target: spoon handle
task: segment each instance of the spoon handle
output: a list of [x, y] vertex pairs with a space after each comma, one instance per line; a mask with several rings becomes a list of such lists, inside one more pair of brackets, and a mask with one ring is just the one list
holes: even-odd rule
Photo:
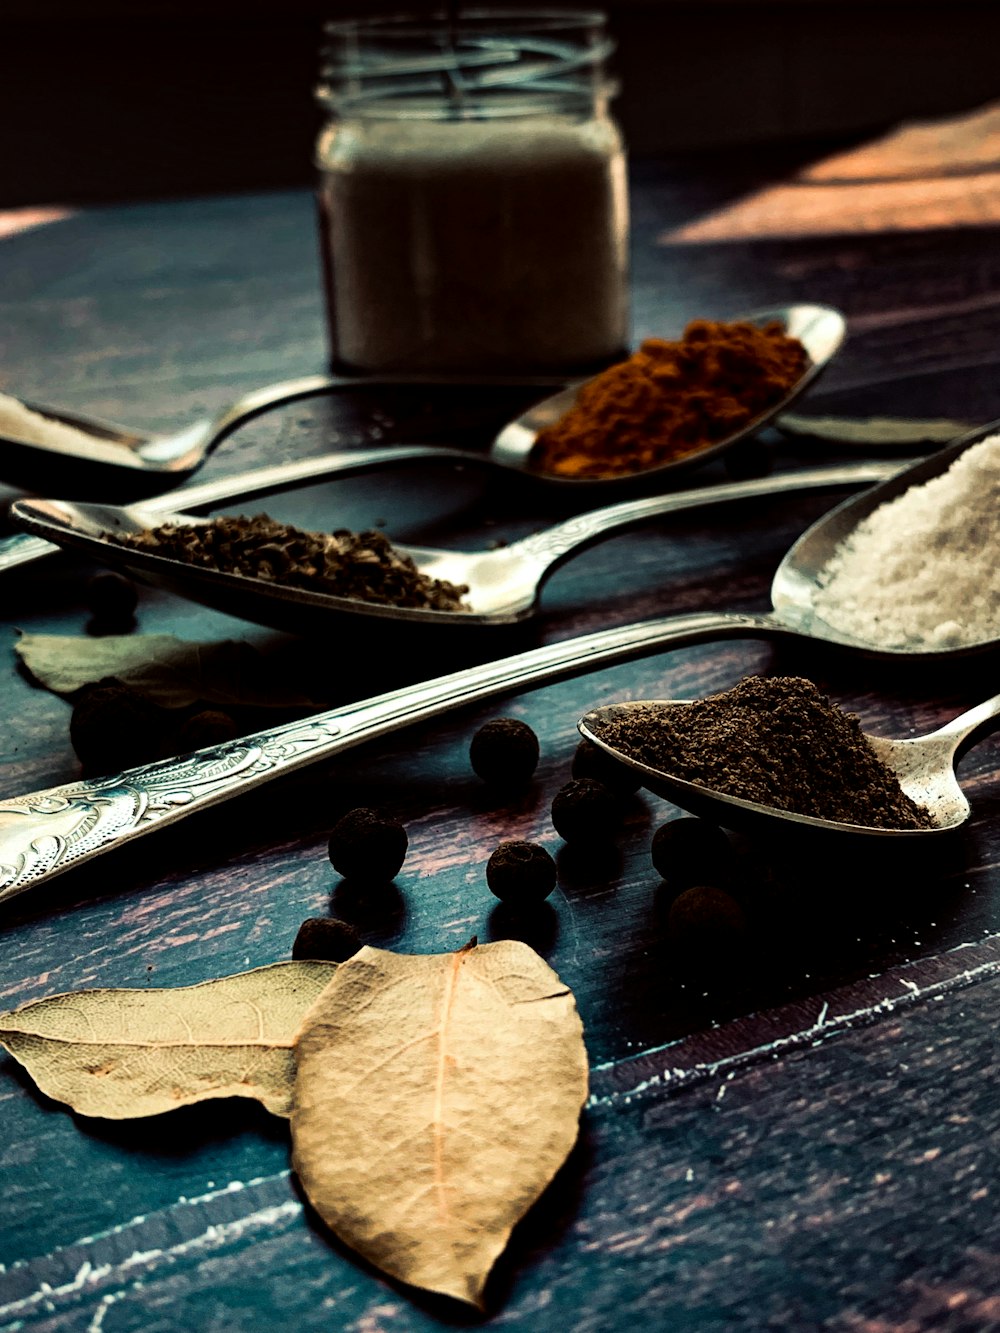
[[783, 434], [791, 438], [850, 447], [873, 448], [927, 448], [948, 443], [975, 428], [973, 423], [940, 418], [910, 418], [877, 416], [858, 418], [792, 413], [782, 413], [773, 424]]
[[774, 636], [789, 632], [768, 615], [697, 613], [621, 626], [549, 645], [416, 684], [221, 745], [109, 776], [0, 800], [0, 902], [79, 863], [200, 810], [367, 741], [456, 708], [504, 693], [560, 679], [663, 649], [724, 637]]
[[923, 738], [924, 742], [941, 742], [954, 760], [979, 741], [1000, 728], [1000, 693], [967, 710], [939, 729]]
[[527, 376], [448, 374], [433, 375], [400, 373], [395, 375], [324, 376], [320, 375], [273, 383], [248, 392], [225, 408], [209, 422], [205, 423], [202, 448], [209, 452], [240, 426], [272, 408], [310, 397], [320, 396], [350, 389], [383, 389], [389, 387], [485, 386], [490, 387], [536, 387], [541, 391], [565, 385], [565, 380], [551, 376]]
[[913, 460], [895, 460], [889, 461], [870, 461], [805, 469], [783, 474], [713, 485], [622, 502], [576, 516], [511, 545], [507, 552], [536, 561], [537, 576], [540, 580], [573, 554], [613, 533], [633, 527], [657, 517], [703, 506], [710, 496], [712, 505], [805, 490], [844, 486], [858, 486], [884, 481], [912, 464]]

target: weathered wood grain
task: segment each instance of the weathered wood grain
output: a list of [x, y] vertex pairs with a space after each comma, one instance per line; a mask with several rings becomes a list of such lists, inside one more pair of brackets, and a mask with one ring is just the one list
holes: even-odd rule
[[[833, 1004], [860, 1004], [866, 1020], [841, 1021], [841, 1010], [820, 1011], [800, 1042], [716, 1067], [699, 1064], [705, 1043], [695, 1039], [597, 1074], [580, 1146], [522, 1228], [491, 1281], [489, 1314], [496, 1325], [608, 1330], [638, 1319], [656, 1326], [718, 1329], [895, 1327], [961, 1330], [995, 1323], [995, 1224], [991, 1199], [998, 1127], [996, 1046], [981, 1039], [1000, 995], [1000, 941], [994, 938], [968, 964], [938, 965], [936, 979], [909, 968], [885, 976], [881, 989], [893, 1001], [873, 1012], [876, 986], [834, 995]], [[207, 1188], [12, 1269], [7, 1276], [0, 1317], [14, 1327], [50, 1330], [102, 1329], [246, 1326], [263, 1317], [300, 1329], [376, 1327], [414, 1330], [476, 1322], [442, 1300], [408, 1300], [324, 1238], [285, 1170]], [[774, 1034], [794, 1028], [802, 1013], [793, 1009], [763, 1015]], [[632, 1086], [621, 1077], [641, 1070], [646, 1077]], [[267, 1279], [252, 1284], [247, 1264]]]
[[[989, 1198], [997, 1134], [993, 1029], [1000, 906], [1000, 750], [986, 741], [962, 763], [975, 819], [951, 848], [915, 862], [828, 864], [781, 846], [743, 848], [749, 935], [731, 967], [688, 966], [666, 934], [668, 896], [648, 862], [650, 835], [674, 810], [646, 794], [628, 804], [623, 835], [604, 857], [582, 857], [561, 846], [547, 818], [552, 797], [568, 776], [580, 713], [608, 699], [702, 695], [761, 669], [808, 674], [873, 729], [900, 735], [932, 726], [995, 690], [995, 663], [887, 668], [844, 653], [747, 641], [680, 650], [437, 720], [194, 818], [15, 900], [0, 919], [0, 1006], [84, 985], [179, 985], [286, 957], [301, 918], [331, 909], [355, 922], [368, 942], [409, 951], [438, 951], [513, 932], [538, 947], [577, 994], [594, 1071], [594, 1096], [578, 1152], [523, 1227], [495, 1279], [489, 1323], [516, 1327], [867, 1330], [989, 1327], [999, 1322], [998, 1233]], [[0, 1070], [0, 1329], [72, 1330], [413, 1329], [468, 1322], [462, 1312], [394, 1290], [325, 1238], [288, 1179], [286, 1129], [254, 1109], [221, 1104], [125, 1127], [76, 1120], [35, 1093], [10, 1060]], [[180, 424], [257, 384], [321, 370], [325, 360], [309, 198], [280, 194], [88, 212], [0, 242], [0, 388], [151, 428]], [[650, 163], [635, 170], [635, 332], [673, 334], [693, 315], [722, 315], [800, 298], [842, 305], [853, 335], [809, 409], [1000, 418], [1000, 386], [993, 372], [1000, 293], [995, 234], [987, 230], [687, 247], [658, 243], [660, 235], [767, 178], [764, 171], [721, 160], [706, 168]], [[631, 619], [701, 608], [761, 608], [781, 553], [833, 498], [814, 494], [667, 521], [586, 551], [551, 579], [537, 625], [474, 650], [493, 654]], [[465, 546], [514, 539], [561, 516], [548, 497], [470, 470], [421, 468], [344, 481], [268, 502], [276, 517], [357, 527], [385, 519], [390, 536]], [[517, 393], [353, 394], [293, 406], [237, 433], [206, 466], [210, 472], [379, 440], [437, 440], [482, 449]], [[15, 793], [76, 777], [65, 702], [30, 686], [13, 663], [15, 631], [84, 632], [86, 566], [65, 560], [0, 584], [0, 784]], [[139, 628], [200, 638], [244, 637], [296, 660], [309, 684], [335, 702], [456, 666], [437, 652], [376, 654], [359, 642], [304, 645], [144, 590]], [[381, 805], [408, 825], [411, 851], [394, 887], [370, 896], [338, 881], [325, 856], [329, 827], [357, 803]], [[466, 747], [476, 725], [504, 711], [526, 719], [540, 735], [543, 759], [528, 790], [502, 803], [469, 770]], [[484, 861], [502, 837], [536, 837], [558, 855], [560, 888], [534, 917], [512, 918], [486, 891]], [[795, 467], [811, 455], [774, 439], [775, 467]]]

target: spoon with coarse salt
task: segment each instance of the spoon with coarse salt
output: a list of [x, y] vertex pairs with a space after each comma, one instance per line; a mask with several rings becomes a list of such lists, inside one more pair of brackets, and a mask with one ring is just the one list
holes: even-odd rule
[[345, 451], [340, 469], [345, 475], [414, 461], [433, 460], [498, 467], [551, 487], [582, 492], [634, 487], [640, 478], [668, 484], [673, 476], [719, 456], [768, 425], [814, 383], [842, 345], [847, 327], [841, 312], [823, 305], [798, 304], [741, 316], [740, 320], [762, 326], [778, 322], [787, 336], [799, 339], [809, 358], [805, 369], [781, 399], [731, 433], [640, 472], [580, 478], [544, 470], [533, 453], [538, 433], [565, 415], [582, 386], [549, 377], [427, 376], [310, 377], [269, 385], [246, 394], [217, 415], [172, 433], [150, 435], [71, 412], [27, 403], [9, 395], [0, 395], [0, 479], [29, 490], [116, 501], [147, 497], [168, 490], [190, 477], [219, 444], [243, 424], [269, 410], [305, 398], [358, 390], [370, 392], [406, 386], [431, 388], [445, 386], [489, 389], [537, 387], [541, 393], [559, 383], [559, 391], [542, 399], [501, 429], [486, 452], [427, 445], [402, 445]]

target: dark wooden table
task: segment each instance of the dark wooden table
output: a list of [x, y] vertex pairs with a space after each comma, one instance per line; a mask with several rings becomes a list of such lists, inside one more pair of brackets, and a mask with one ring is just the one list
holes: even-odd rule
[[[353, 919], [367, 942], [407, 952], [436, 952], [520, 931], [574, 989], [586, 1029], [593, 1083], [578, 1149], [516, 1234], [491, 1281], [487, 1324], [525, 1328], [964, 1330], [1000, 1327], [1000, 1231], [994, 1203], [997, 1129], [995, 1006], [1000, 998], [1000, 786], [996, 746], [980, 744], [960, 770], [975, 811], [969, 829], [934, 859], [838, 864], [776, 846], [745, 849], [761, 883], [745, 892], [750, 929], [735, 961], [684, 963], [665, 930], [666, 894], [648, 860], [651, 832], [677, 811], [645, 793], [628, 804], [624, 833], [604, 857], [573, 857], [550, 828], [549, 803], [569, 773], [577, 719], [590, 704], [629, 697], [704, 695], [755, 671], [808, 674], [872, 729], [900, 735], [935, 725], [996, 688], [995, 663], [888, 669], [849, 655], [749, 641], [674, 651], [441, 719], [354, 752], [95, 861], [10, 903], [0, 922], [0, 1002], [5, 1007], [76, 987], [181, 985], [287, 957], [300, 920], [330, 910]], [[287, 1125], [232, 1100], [126, 1124], [78, 1119], [36, 1092], [12, 1060], [0, 1060], [0, 1330], [419, 1329], [483, 1322], [463, 1308], [394, 1287], [329, 1239], [289, 1177]], [[311, 199], [294, 193], [84, 211], [0, 241], [0, 389], [151, 428], [178, 425], [256, 385], [323, 369], [324, 345]], [[852, 339], [808, 409], [863, 415], [897, 413], [986, 421], [1000, 416], [1000, 252], [991, 226], [855, 230], [694, 243], [675, 231], [793, 169], [790, 156], [641, 165], [634, 172], [635, 333], [677, 334], [686, 320], [806, 299], [834, 302], [850, 316]], [[583, 553], [551, 580], [537, 626], [492, 648], [495, 654], [629, 620], [702, 608], [761, 609], [782, 551], [836, 497], [796, 496], [665, 521]], [[385, 519], [391, 537], [461, 544], [511, 539], [559, 516], [548, 499], [474, 472], [428, 466], [342, 481], [273, 501], [272, 513], [355, 528]], [[206, 466], [205, 476], [338, 446], [426, 438], [481, 448], [518, 394], [451, 391], [345, 394], [280, 410], [238, 432]], [[65, 559], [3, 581], [1, 779], [4, 795], [55, 785], [79, 774], [68, 736], [69, 706], [20, 675], [12, 651], [18, 630], [84, 634], [86, 565]], [[290, 658], [333, 701], [435, 674], [455, 664], [437, 654], [373, 654], [364, 642], [297, 642], [145, 590], [138, 629], [208, 639], [242, 636]], [[328, 828], [357, 803], [380, 805], [407, 824], [411, 852], [392, 890], [365, 902], [345, 897], [325, 856]], [[539, 734], [543, 756], [532, 787], [514, 802], [496, 800], [469, 770], [466, 746], [476, 726], [501, 712], [525, 718]], [[537, 915], [512, 923], [487, 892], [483, 865], [499, 839], [537, 837], [558, 856], [560, 887]], [[771, 437], [776, 471], [820, 456]]]

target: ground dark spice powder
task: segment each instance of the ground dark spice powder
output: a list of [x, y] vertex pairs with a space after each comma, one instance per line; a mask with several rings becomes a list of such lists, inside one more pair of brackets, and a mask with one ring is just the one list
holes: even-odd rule
[[893, 772], [879, 759], [862, 733], [858, 718], [837, 708], [808, 680], [795, 677], [748, 677], [731, 690], [682, 707], [635, 710], [601, 726], [599, 738], [646, 765], [728, 795], [809, 816], [877, 828], [918, 828], [930, 824], [929, 816], [903, 793]]
[[330, 534], [310, 532], [259, 515], [252, 517], [220, 517], [201, 524], [165, 524], [143, 532], [108, 532], [103, 535], [133, 549], [146, 550], [195, 565], [331, 595], [408, 608], [460, 611], [468, 609], [462, 599], [468, 588], [423, 575], [410, 557], [401, 554], [380, 531], [371, 530], [357, 534], [343, 529]]

